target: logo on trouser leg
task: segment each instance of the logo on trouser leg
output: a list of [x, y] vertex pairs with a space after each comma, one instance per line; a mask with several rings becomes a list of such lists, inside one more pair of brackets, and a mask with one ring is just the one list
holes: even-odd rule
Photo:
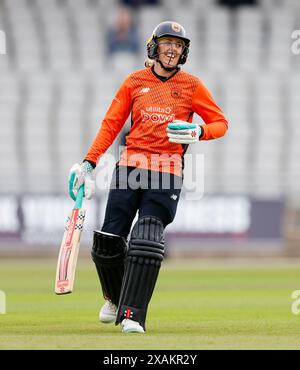
[[6, 314], [6, 297], [5, 292], [0, 290], [0, 314]]

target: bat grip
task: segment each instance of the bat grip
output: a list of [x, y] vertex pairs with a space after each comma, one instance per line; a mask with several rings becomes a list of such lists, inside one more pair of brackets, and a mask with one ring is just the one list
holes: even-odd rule
[[84, 195], [84, 185], [81, 185], [79, 189], [78, 190], [77, 197], [76, 195], [76, 200], [75, 204], [74, 209], [78, 209], [82, 208], [82, 203]]

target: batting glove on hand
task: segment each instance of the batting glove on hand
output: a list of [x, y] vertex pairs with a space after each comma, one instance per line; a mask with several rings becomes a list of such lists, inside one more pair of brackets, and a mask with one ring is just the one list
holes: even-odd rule
[[167, 135], [169, 138], [169, 142], [173, 143], [184, 144], [189, 144], [193, 143], [198, 142], [200, 138], [202, 135], [203, 130], [201, 126], [197, 124], [190, 123], [183, 121], [182, 121], [177, 120], [173, 122], [168, 124], [167, 131]]
[[87, 199], [91, 199], [95, 192], [95, 182], [92, 178], [91, 175], [94, 169], [92, 165], [88, 162], [83, 162], [81, 165], [77, 163], [70, 168], [69, 179], [69, 194], [72, 199], [76, 202], [76, 197], [78, 190], [83, 183], [84, 185], [84, 194]]

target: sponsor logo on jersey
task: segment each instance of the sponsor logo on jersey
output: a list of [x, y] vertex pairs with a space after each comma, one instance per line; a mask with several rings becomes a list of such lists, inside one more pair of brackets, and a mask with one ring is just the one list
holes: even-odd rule
[[160, 107], [154, 107], [150, 106], [152, 107], [148, 107], [144, 110], [141, 110], [142, 123], [143, 122], [148, 122], [150, 121], [154, 123], [168, 123], [173, 122], [175, 118], [175, 114], [171, 112], [173, 110], [169, 107], [164, 108]]

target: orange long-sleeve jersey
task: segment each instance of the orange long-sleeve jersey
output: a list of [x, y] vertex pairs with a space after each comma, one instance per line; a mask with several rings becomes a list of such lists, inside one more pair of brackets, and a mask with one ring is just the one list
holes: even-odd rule
[[166, 131], [168, 123], [177, 120], [192, 122], [194, 112], [204, 120], [202, 140], [216, 139], [224, 135], [228, 129], [228, 124], [221, 110], [217, 105], [208, 90], [198, 78], [181, 70], [164, 82], [151, 69], [147, 68], [133, 73], [128, 76], [116, 94], [104, 118], [98, 133], [89, 149], [85, 159], [96, 164], [98, 160], [111, 145], [125, 123], [130, 113], [132, 125], [129, 133], [126, 137], [126, 146], [121, 155], [119, 165], [130, 166], [164, 172], [169, 172], [181, 177], [182, 171], [182, 157], [186, 148], [183, 145], [169, 142]]

